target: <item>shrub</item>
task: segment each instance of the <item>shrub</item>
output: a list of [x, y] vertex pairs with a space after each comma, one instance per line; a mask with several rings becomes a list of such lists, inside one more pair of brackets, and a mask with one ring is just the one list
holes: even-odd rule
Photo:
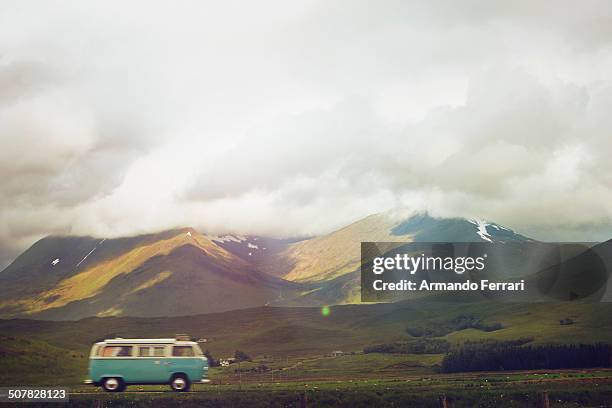
[[407, 327], [406, 332], [413, 337], [439, 337], [444, 336], [452, 332], [472, 328], [483, 331], [488, 332], [499, 330], [503, 328], [502, 324], [497, 322], [487, 323], [482, 322], [482, 320], [470, 315], [460, 315], [446, 322], [441, 322], [428, 326]]
[[234, 357], [236, 360], [237, 361], [252, 361], [251, 357], [249, 355], [242, 351], [237, 350], [234, 355]]
[[220, 362], [213, 357], [209, 350], [204, 351], [204, 355], [208, 360], [209, 367], [216, 367], [220, 365]]
[[370, 346], [364, 348], [364, 353], [378, 353], [401, 354], [439, 354], [448, 352], [451, 348], [450, 343], [445, 340], [439, 339], [419, 339], [414, 341], [404, 342], [389, 343]]

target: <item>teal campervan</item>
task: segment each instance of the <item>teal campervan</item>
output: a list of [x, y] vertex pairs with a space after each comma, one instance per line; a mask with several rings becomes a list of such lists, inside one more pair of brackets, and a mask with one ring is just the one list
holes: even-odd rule
[[208, 383], [208, 362], [197, 342], [178, 336], [176, 338], [162, 339], [108, 339], [94, 344], [91, 350], [89, 362], [89, 378], [86, 383], [103, 387], [105, 391], [114, 392], [124, 391], [127, 385], [163, 384], [169, 384], [174, 391], [188, 391], [192, 383]]

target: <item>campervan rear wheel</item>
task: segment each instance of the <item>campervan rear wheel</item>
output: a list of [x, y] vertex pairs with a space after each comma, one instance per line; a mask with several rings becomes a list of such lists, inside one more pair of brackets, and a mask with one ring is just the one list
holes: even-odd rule
[[124, 390], [125, 389], [125, 385], [122, 379], [118, 378], [111, 377], [109, 378], [105, 378], [102, 383], [102, 386], [105, 391], [110, 392], [120, 392]]
[[175, 376], [174, 376], [170, 384], [172, 390], [179, 392], [184, 392], [188, 391], [190, 387], [190, 383], [189, 379], [185, 376], [180, 374]]

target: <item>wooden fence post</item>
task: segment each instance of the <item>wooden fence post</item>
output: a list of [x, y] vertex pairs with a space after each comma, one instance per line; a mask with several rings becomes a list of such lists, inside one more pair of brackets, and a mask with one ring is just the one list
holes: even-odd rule
[[442, 395], [438, 397], [438, 404], [439, 408], [449, 408], [448, 400], [446, 396], [447, 395]]
[[539, 394], [538, 403], [538, 408], [550, 408], [550, 405], [548, 391], [543, 391], [543, 392]]

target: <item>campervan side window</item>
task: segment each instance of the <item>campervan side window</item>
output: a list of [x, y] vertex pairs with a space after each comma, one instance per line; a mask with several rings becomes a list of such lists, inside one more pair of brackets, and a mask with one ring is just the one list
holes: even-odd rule
[[176, 357], [192, 357], [194, 356], [194, 352], [192, 347], [190, 346], [173, 346], [173, 351], [172, 355]]
[[105, 346], [102, 353], [102, 357], [132, 357], [132, 346]]
[[161, 346], [140, 346], [139, 349], [139, 356], [142, 357], [164, 357], [165, 355], [165, 347]]

